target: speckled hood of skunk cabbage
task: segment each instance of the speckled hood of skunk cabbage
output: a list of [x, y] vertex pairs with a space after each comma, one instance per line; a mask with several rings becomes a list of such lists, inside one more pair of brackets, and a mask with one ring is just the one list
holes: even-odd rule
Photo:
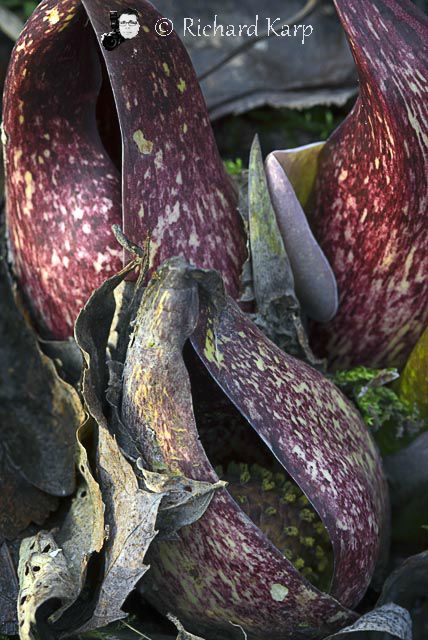
[[245, 257], [245, 243], [237, 206], [237, 198], [218, 154], [202, 95], [186, 50], [175, 33], [165, 38], [156, 34], [155, 25], [161, 16], [149, 2], [137, 0], [131, 5], [139, 12], [140, 30], [138, 36], [121, 44], [115, 51], [107, 51], [98, 43], [102, 34], [111, 31], [109, 11], [120, 11], [127, 7], [123, 1], [77, 0], [43, 0], [29, 20], [15, 45], [6, 81], [3, 108], [3, 134], [7, 195], [7, 224], [14, 270], [41, 330], [58, 339], [72, 335], [74, 319], [92, 291], [122, 265], [122, 253], [111, 232], [112, 223], [121, 224], [130, 239], [142, 244], [148, 235], [152, 242], [151, 264], [155, 267], [168, 256], [181, 254], [194, 263], [222, 271], [230, 294], [237, 296], [240, 268]]
[[[311, 502], [329, 532], [335, 560], [330, 596], [314, 587], [252, 521], [226, 489], [218, 492], [204, 516], [190, 527], [182, 529], [177, 540], [154, 541], [149, 551], [151, 570], [143, 590], [160, 611], [175, 613], [191, 631], [217, 638], [231, 630], [229, 620], [244, 627], [250, 638], [305, 638], [333, 631], [356, 618], [349, 608], [358, 604], [372, 577], [386, 529], [387, 511], [387, 489], [378, 453], [360, 417], [341, 393], [317, 371], [288, 355], [267, 339], [224, 291], [221, 279], [215, 272], [196, 269], [177, 257], [163, 265], [146, 289], [136, 318], [119, 384], [122, 428], [117, 437], [126, 451], [129, 441], [138, 453], [129, 451], [130, 457], [140, 455], [147, 468], [164, 468], [197, 480], [218, 481], [218, 475], [210, 461], [196, 419], [199, 404], [195, 392], [195, 365], [182, 349], [189, 338], [201, 361], [199, 365], [216, 389], [238, 410], [247, 432], [258, 434], [260, 447], [267, 445], [268, 455], [287, 471]], [[219, 412], [209, 427], [217, 435], [220, 424]]]
[[318, 355], [328, 357], [332, 366], [342, 369], [359, 363], [374, 366], [402, 366], [428, 323], [428, 153], [428, 18], [409, 0], [335, 0], [337, 11], [349, 41], [359, 75], [360, 93], [353, 110], [326, 143], [293, 150], [273, 152], [267, 162], [271, 190], [280, 225], [287, 222], [286, 190], [287, 174], [309, 219], [316, 238], [332, 266], [339, 288], [339, 309], [335, 317], [326, 324], [313, 324], [312, 345]]

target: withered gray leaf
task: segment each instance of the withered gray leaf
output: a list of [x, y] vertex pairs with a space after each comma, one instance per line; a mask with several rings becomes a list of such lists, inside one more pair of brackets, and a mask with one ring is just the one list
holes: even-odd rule
[[407, 609], [411, 615], [413, 624], [414, 638], [426, 638], [428, 633], [428, 551], [426, 551], [408, 558], [386, 579], [378, 604], [382, 604], [393, 602]]
[[164, 495], [159, 510], [157, 525], [159, 532], [159, 538], [173, 537], [183, 526], [190, 525], [201, 517], [207, 509], [215, 491], [224, 488], [228, 484], [223, 481], [212, 483], [194, 480], [181, 476], [163, 474], [149, 471], [143, 467], [142, 460], [138, 459], [137, 466], [141, 472], [143, 485], [149, 492], [159, 492]]
[[[108, 342], [116, 313], [115, 290], [139, 261], [134, 261], [118, 274], [109, 279], [93, 294], [77, 319], [75, 332], [77, 342], [82, 350], [87, 367], [83, 377], [83, 393], [87, 408], [97, 423], [98, 437], [96, 456], [97, 477], [99, 481], [105, 507], [105, 523], [108, 534], [103, 550], [104, 558], [104, 570], [99, 577], [100, 587], [94, 598], [94, 607], [90, 618], [78, 629], [80, 633], [106, 625], [125, 616], [122, 607], [125, 599], [149, 567], [144, 564], [145, 553], [157, 533], [159, 504], [165, 499], [164, 513], [170, 511], [171, 515], [163, 521], [169, 534], [174, 533], [178, 527], [198, 517], [208, 505], [213, 487], [194, 485], [188, 480], [165, 477], [142, 470], [142, 485], [140, 489], [137, 477], [131, 464], [125, 459], [114, 436], [110, 433], [106, 397], [108, 375], [107, 368]], [[129, 314], [123, 310], [122, 322], [131, 322], [135, 299], [131, 297]], [[110, 367], [116, 387], [120, 381], [120, 368]], [[119, 338], [128, 335], [130, 327], [118, 327]], [[115, 407], [111, 402], [110, 409]]]
[[[143, 563], [145, 550], [156, 532], [154, 527], [161, 495], [149, 494], [140, 490], [134, 472], [122, 455], [114, 438], [109, 434], [103, 410], [103, 384], [106, 380], [106, 365], [107, 343], [114, 311], [114, 300], [107, 295], [102, 307], [100, 317], [95, 313], [96, 323], [85, 337], [91, 352], [83, 352], [93, 368], [84, 381], [84, 393], [87, 406], [97, 421], [96, 469], [99, 485], [94, 479], [88, 463], [87, 446], [91, 447], [91, 419], [79, 432], [78, 453], [79, 483], [76, 493], [62, 526], [50, 536], [58, 558], [55, 563], [45, 561], [43, 567], [46, 597], [33, 597], [29, 615], [26, 593], [28, 574], [22, 573], [21, 589], [26, 609], [23, 613], [24, 625], [28, 638], [43, 625], [44, 634], [69, 633], [78, 626], [87, 629], [99, 627], [124, 616], [120, 608], [132, 588], [147, 568]], [[87, 579], [86, 571], [92, 555], [102, 552], [105, 560], [94, 567], [100, 573], [97, 578], [91, 575], [90, 596], [83, 594]], [[128, 273], [129, 268], [113, 279], [114, 285], [107, 291], [112, 292], [115, 285]]]
[[[84, 381], [84, 395], [88, 408], [96, 420], [97, 431], [96, 458], [96, 472], [99, 484], [93, 478], [85, 445], [91, 447], [92, 417], [79, 432], [78, 452], [79, 484], [69, 510], [59, 530], [31, 539], [22, 547], [20, 576], [22, 609], [20, 619], [23, 640], [33, 640], [38, 632], [43, 637], [56, 637], [60, 632], [69, 634], [78, 626], [82, 631], [97, 628], [123, 617], [122, 604], [139, 579], [147, 569], [143, 562], [145, 551], [156, 533], [155, 526], [158, 508], [163, 495], [140, 490], [132, 468], [122, 455], [116, 442], [109, 432], [103, 406], [107, 343], [114, 311], [114, 300], [107, 294], [103, 308], [87, 303], [87, 313], [97, 320], [97, 326], [91, 326], [82, 341], [89, 350], [83, 352], [89, 365]], [[103, 553], [103, 562], [92, 566], [97, 576], [90, 575], [90, 583], [86, 584], [88, 563], [95, 552]], [[125, 271], [101, 288], [110, 294], [129, 270]], [[105, 321], [100, 323], [99, 311]], [[97, 303], [97, 291], [93, 297]]]
[[76, 339], [82, 351], [87, 365], [83, 379], [83, 393], [87, 408], [96, 421], [98, 429], [98, 443], [96, 455], [97, 472], [105, 507], [105, 523], [108, 534], [104, 547], [105, 564], [103, 574], [98, 577], [101, 585], [95, 597], [94, 609], [89, 620], [80, 628], [80, 632], [104, 626], [125, 616], [121, 608], [126, 597], [147, 569], [144, 563], [145, 552], [156, 533], [155, 526], [158, 508], [162, 495], [145, 492], [139, 489], [137, 479], [131, 466], [123, 456], [115, 439], [110, 435], [103, 407], [105, 391], [107, 387], [107, 346], [115, 310], [114, 291], [136, 264], [132, 264], [105, 282], [91, 297], [76, 322]]
[[96, 598], [96, 605], [89, 621], [84, 624], [80, 632], [104, 626], [127, 615], [121, 610], [125, 599], [148, 568], [143, 562], [146, 551], [157, 532], [155, 528], [157, 514], [162, 495], [146, 492], [139, 489], [137, 480], [131, 466], [122, 455], [116, 442], [108, 432], [105, 425], [99, 425], [98, 466], [100, 477], [100, 484], [106, 506], [106, 522], [108, 529], [108, 537], [104, 548], [105, 558], [105, 568], [101, 586]]
[[79, 430], [77, 448], [77, 464], [79, 471], [77, 488], [69, 509], [60, 528], [49, 532], [41, 532], [30, 538], [25, 539], [21, 545], [19, 577], [20, 578], [19, 611], [21, 640], [45, 634], [54, 634], [54, 625], [77, 599], [85, 581], [87, 565], [92, 554], [101, 550], [104, 540], [104, 507], [98, 485], [91, 474], [86, 451], [81, 440], [88, 436], [88, 425]]
[[81, 353], [74, 339], [70, 338], [62, 341], [46, 340], [39, 338], [38, 343], [40, 348], [55, 364], [60, 375], [65, 381], [74, 386], [78, 385], [81, 375], [83, 362]]
[[357, 622], [335, 634], [331, 635], [326, 640], [365, 640], [376, 640], [376, 638], [382, 638], [382, 640], [392, 639], [405, 640], [412, 640], [412, 622], [408, 611], [405, 609], [393, 603], [388, 603], [362, 616]]
[[177, 640], [204, 640], [204, 639], [191, 633], [187, 632], [179, 620], [175, 616], [168, 614], [169, 619], [176, 627], [178, 631]]
[[20, 586], [18, 606], [20, 640], [36, 640], [40, 637], [49, 638], [53, 637], [48, 627], [47, 619], [53, 609], [59, 612], [73, 601], [75, 594], [75, 587], [73, 578], [70, 573], [67, 561], [62, 550], [56, 542], [52, 533], [41, 530], [36, 536], [24, 539], [21, 544], [19, 566], [18, 571]]

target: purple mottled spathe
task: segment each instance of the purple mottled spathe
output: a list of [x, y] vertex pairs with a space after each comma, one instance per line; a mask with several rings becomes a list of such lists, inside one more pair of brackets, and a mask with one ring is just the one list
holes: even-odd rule
[[357, 364], [376, 366], [402, 366], [428, 322], [428, 19], [410, 0], [334, 0], [350, 44], [360, 78], [360, 95], [350, 115], [327, 142], [321, 152], [317, 186], [317, 208], [314, 218], [314, 231], [333, 268], [338, 284], [340, 300], [338, 314], [327, 325], [315, 325], [313, 331], [314, 347], [319, 354], [328, 356], [333, 367], [345, 368]]
[[[151, 266], [155, 267], [168, 256], [181, 254], [196, 264], [221, 270], [231, 295], [238, 295], [240, 267], [245, 257], [245, 239], [237, 208], [237, 197], [219, 157], [198, 83], [186, 51], [175, 33], [163, 39], [153, 29], [160, 16], [149, 2], [138, 0], [132, 6], [139, 11], [140, 31], [136, 38], [125, 41], [114, 51], [103, 51], [105, 67], [97, 39], [110, 29], [109, 10], [122, 10], [126, 3], [114, 0], [109, 4], [92, 0], [44, 0], [29, 20], [15, 46], [5, 86], [3, 135], [7, 192], [7, 220], [14, 270], [41, 330], [58, 339], [72, 335], [74, 320], [94, 288], [120, 267], [123, 255], [112, 234], [111, 224], [120, 223], [131, 240], [141, 245], [149, 235], [152, 240]], [[120, 137], [122, 141], [122, 168], [120, 164]]]
[[162, 267], [147, 289], [136, 322], [125, 365], [123, 383], [122, 420], [146, 461], [153, 465], [161, 457], [169, 469], [199, 480], [214, 481], [218, 479], [199, 439], [193, 411], [190, 379], [182, 355], [182, 348], [189, 336], [210, 375], [248, 421], [247, 429], [254, 429], [312, 502], [330, 533], [335, 559], [331, 595], [321, 593], [308, 582], [248, 518], [226, 490], [216, 495], [204, 516], [190, 528], [183, 528], [177, 541], [154, 541], [148, 556], [151, 566], [149, 585], [151, 601], [163, 611], [172, 611], [196, 633], [223, 634], [230, 630], [229, 621], [242, 625], [251, 638], [269, 637], [298, 639], [312, 637], [315, 629], [328, 632], [341, 627], [355, 615], [348, 609], [360, 600], [372, 577], [386, 524], [387, 490], [378, 453], [358, 414], [340, 392], [318, 372], [281, 351], [265, 338], [229, 297], [224, 297], [218, 275], [190, 268], [178, 259]]
[[120, 215], [120, 177], [106, 152], [98, 135], [95, 116], [95, 107], [101, 82], [101, 74], [92, 31], [85, 27], [85, 16], [79, 2], [69, 1], [42, 3], [25, 27], [14, 48], [5, 86], [3, 117], [7, 198], [7, 224], [14, 270], [41, 329], [60, 339], [71, 335], [75, 317], [94, 286], [101, 283], [107, 274], [121, 267], [121, 254], [111, 231], [111, 225]]

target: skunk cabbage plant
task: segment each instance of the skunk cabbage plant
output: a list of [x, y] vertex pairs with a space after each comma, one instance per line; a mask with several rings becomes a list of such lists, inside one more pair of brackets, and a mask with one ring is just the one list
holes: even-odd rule
[[25, 26], [13, 52], [5, 86], [3, 136], [6, 175], [8, 230], [15, 274], [42, 331], [57, 339], [71, 336], [76, 315], [94, 289], [121, 265], [122, 254], [110, 229], [113, 223], [121, 224], [129, 239], [141, 242], [150, 235], [153, 267], [171, 255], [181, 254], [198, 265], [220, 269], [233, 296], [238, 294], [240, 268], [245, 256], [245, 242], [237, 208], [237, 196], [227, 176], [217, 150], [200, 88], [186, 51], [175, 33], [163, 38], [155, 32], [160, 17], [152, 5], [143, 0], [135, 3], [141, 25], [139, 37], [123, 42], [117, 50], [107, 52], [96, 40], [110, 30], [109, 10], [123, 11], [124, 3], [114, 0], [107, 7], [104, 2], [72, 0], [44, 0]]
[[[237, 211], [238, 197], [218, 155], [200, 89], [185, 50], [176, 35], [158, 35], [160, 15], [146, 0], [135, 1], [141, 30], [109, 51], [98, 44], [110, 28], [109, 12], [127, 9], [120, 0], [112, 0], [107, 9], [102, 0], [44, 0], [27, 24], [14, 49], [5, 89], [3, 133], [7, 187], [7, 226], [14, 273], [40, 331], [56, 339], [69, 338], [80, 309], [90, 297], [76, 324], [76, 337], [83, 350], [82, 328], [102, 295], [104, 279], [121, 269], [122, 253], [112, 235], [111, 224], [122, 224], [129, 250], [150, 238], [149, 281], [136, 314], [122, 335], [132, 335], [121, 357], [110, 363], [110, 387], [105, 389], [108, 330], [98, 328], [108, 315], [98, 306], [89, 333], [98, 350], [94, 360], [103, 371], [96, 388], [98, 406], [107, 407], [114, 389], [115, 403], [102, 428], [127, 456], [126, 472], [141, 480], [139, 469], [216, 484], [216, 493], [203, 516], [174, 535], [155, 538], [149, 548], [150, 569], [138, 587], [158, 609], [176, 615], [193, 631], [224, 638], [230, 631], [230, 622], [243, 627], [250, 638], [311, 638], [334, 631], [358, 617], [352, 610], [365, 594], [388, 537], [388, 493], [378, 452], [358, 412], [333, 384], [312, 367], [284, 352], [262, 333], [236, 302], [246, 250], [245, 227]], [[426, 20], [403, 0], [363, 0], [355, 10], [349, 0], [335, 1], [352, 46], [361, 81], [361, 94], [351, 116], [326, 144], [273, 154], [265, 165], [281, 236], [274, 249], [287, 252], [303, 309], [320, 325], [314, 325], [314, 341], [335, 366], [356, 361], [401, 362], [426, 325], [426, 233], [426, 116], [423, 51]], [[132, 589], [142, 573], [128, 561], [135, 548], [114, 569], [126, 573], [126, 588]], [[101, 608], [107, 612], [113, 572], [107, 564]], [[328, 299], [308, 297], [308, 281], [314, 290], [328, 288]], [[131, 269], [107, 280], [110, 293]], [[115, 565], [113, 526], [107, 543], [113, 547], [108, 561]], [[86, 404], [92, 394], [90, 375], [85, 378]], [[112, 610], [119, 611], [124, 599], [122, 591]], [[109, 476], [108, 459], [102, 461], [102, 474]], [[259, 284], [268, 274], [252, 273]], [[339, 311], [335, 284], [333, 270], [339, 285]], [[130, 315], [117, 313], [121, 323]], [[140, 295], [140, 278], [133, 293]]]
[[[194, 631], [222, 637], [230, 630], [230, 621], [241, 626], [254, 638], [312, 637], [315, 631], [325, 633], [339, 628], [356, 616], [348, 608], [358, 604], [371, 579], [387, 529], [387, 490], [378, 453], [357, 411], [326, 378], [306, 364], [284, 353], [261, 333], [230, 297], [226, 296], [218, 273], [191, 268], [178, 258], [164, 265], [146, 289], [135, 323], [124, 366], [121, 405], [122, 422], [147, 466], [165, 465], [168, 471], [207, 481], [229, 480], [229, 490], [218, 492], [202, 519], [180, 532], [179, 540], [153, 541], [149, 555], [151, 570], [142, 588], [155, 605], [165, 612], [172, 611]], [[194, 363], [188, 350], [182, 357], [184, 344], [189, 338], [203, 365]], [[214, 401], [218, 411], [205, 423], [202, 405]], [[226, 435], [220, 448], [214, 445], [227, 420]], [[329, 565], [330, 539], [334, 561], [333, 574]], [[328, 596], [313, 584], [330, 591]]]
[[334, 0], [349, 41], [359, 75], [360, 87], [359, 96], [350, 114], [324, 145], [318, 144], [300, 149], [274, 152], [267, 160], [267, 169], [279, 223], [284, 229], [284, 242], [290, 215], [288, 189], [291, 182], [308, 216], [314, 233], [332, 266], [338, 284], [339, 296], [339, 311], [329, 323], [313, 325], [312, 337], [314, 349], [320, 355], [328, 357], [332, 367], [343, 368], [358, 364], [402, 367], [428, 322], [428, 237], [426, 231], [428, 219], [428, 18], [409, 0], [366, 0], [356, 3], [351, 0]]

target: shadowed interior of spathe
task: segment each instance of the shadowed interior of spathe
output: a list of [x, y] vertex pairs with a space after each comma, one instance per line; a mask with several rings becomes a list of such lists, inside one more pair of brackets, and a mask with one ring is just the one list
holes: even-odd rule
[[305, 495], [248, 422], [208, 375], [190, 344], [186, 343], [184, 351], [184, 357], [190, 377], [196, 424], [202, 445], [219, 478], [228, 482], [227, 489], [239, 506], [254, 523], [306, 579], [323, 592], [328, 592], [331, 585], [333, 566], [333, 552], [329, 535], [318, 514]]

